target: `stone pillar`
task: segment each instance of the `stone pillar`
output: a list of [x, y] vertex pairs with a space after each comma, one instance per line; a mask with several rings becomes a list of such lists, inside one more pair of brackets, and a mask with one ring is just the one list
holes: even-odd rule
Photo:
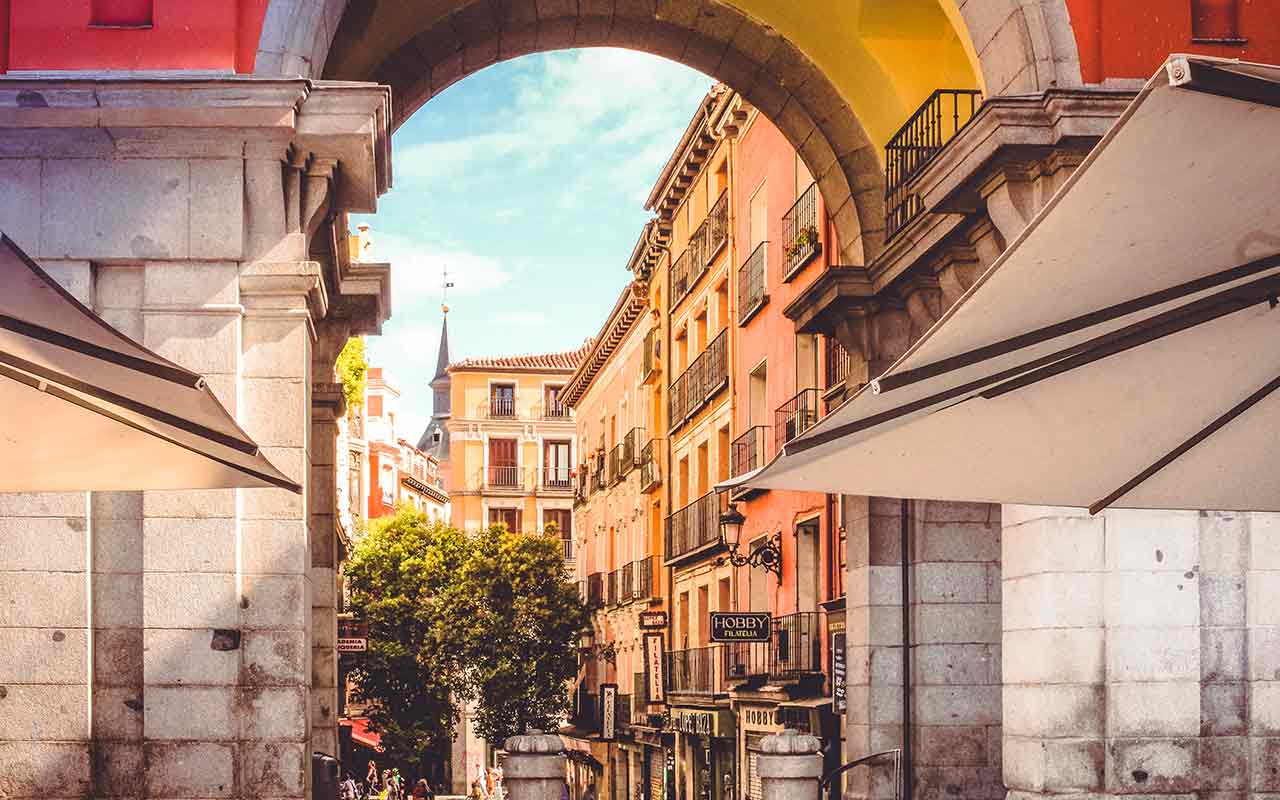
[[563, 743], [558, 736], [531, 729], [527, 734], [508, 738], [504, 744], [503, 777], [510, 800], [560, 800], [566, 781], [566, 762]]
[[[1001, 747], [999, 507], [982, 504], [911, 501], [907, 513], [910, 592], [911, 718], [912, 777], [917, 797], [995, 798], [1004, 795], [1000, 775]], [[845, 497], [849, 553], [846, 608], [848, 682], [847, 759], [903, 746], [902, 501], [898, 499]], [[851, 771], [845, 778], [846, 796], [857, 798], [889, 798], [896, 790], [886, 769], [875, 767]]]
[[1111, 795], [1257, 797], [1280, 789], [1280, 716], [1275, 692], [1280, 656], [1277, 568], [1276, 514], [1112, 510], [1095, 517], [1076, 509], [1006, 506], [1004, 540], [1005, 588], [1005, 779], [1014, 797], [1070, 793], [1105, 793]]
[[757, 765], [763, 800], [818, 800], [823, 767], [820, 741], [812, 735], [802, 735], [793, 729], [786, 729], [779, 733], [764, 737], [761, 741]]

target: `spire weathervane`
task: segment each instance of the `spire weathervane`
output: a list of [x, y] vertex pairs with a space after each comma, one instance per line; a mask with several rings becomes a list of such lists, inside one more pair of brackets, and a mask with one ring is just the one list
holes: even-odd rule
[[447, 292], [449, 288], [453, 288], [455, 284], [449, 280], [449, 274], [447, 264], [443, 267], [442, 286], [442, 301], [441, 308], [443, 313], [447, 314], [449, 310], [447, 302]]

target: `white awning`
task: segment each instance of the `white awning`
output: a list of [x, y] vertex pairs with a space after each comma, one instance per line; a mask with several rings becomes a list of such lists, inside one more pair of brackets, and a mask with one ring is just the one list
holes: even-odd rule
[[1080, 167], [976, 284], [887, 372], [791, 444], [767, 468], [725, 484], [880, 496], [1094, 507], [1280, 510], [1280, 460], [1271, 447], [1280, 419], [1280, 350], [1280, 310], [1273, 310], [1280, 287], [1280, 202], [1276, 201], [1275, 177], [1280, 170], [1280, 68], [1198, 57], [1173, 56], [1149, 83]]
[[253, 487], [278, 487], [300, 492], [300, 487], [273, 467], [205, 385], [203, 378], [161, 357], [120, 333], [77, 301], [24, 254], [9, 238], [0, 234], [0, 409], [0, 491], [89, 491]]

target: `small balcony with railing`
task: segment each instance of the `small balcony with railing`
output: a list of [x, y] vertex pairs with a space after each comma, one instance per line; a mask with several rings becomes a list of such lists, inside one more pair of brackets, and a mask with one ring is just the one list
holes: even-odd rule
[[658, 339], [659, 328], [650, 328], [645, 335], [643, 345], [641, 381], [647, 384], [661, 372], [660, 352], [658, 347], [659, 337]]
[[[772, 427], [764, 425], [757, 425], [749, 428], [733, 441], [730, 448], [730, 469], [731, 477], [737, 477], [763, 467], [769, 458], [768, 448], [772, 438]], [[734, 490], [734, 497], [744, 499], [763, 491], [745, 487]]]
[[540, 415], [543, 420], [569, 420], [572, 416], [572, 412], [570, 408], [559, 400], [558, 395], [548, 393], [540, 409]]
[[519, 466], [511, 465], [491, 465], [485, 468], [483, 475], [483, 489], [487, 491], [518, 491], [523, 489], [522, 471]]
[[516, 404], [514, 395], [494, 393], [490, 395], [486, 408], [486, 417], [493, 419], [511, 419], [517, 416]]
[[729, 220], [728, 193], [726, 188], [720, 195], [696, 230], [691, 234], [686, 248], [673, 264], [671, 271], [671, 290], [668, 308], [675, 308], [693, 289], [699, 280], [708, 270], [717, 257], [726, 247], [729, 236]]
[[541, 490], [554, 494], [565, 493], [574, 489], [574, 480], [568, 465], [549, 465], [543, 467], [541, 478]]
[[725, 693], [726, 688], [721, 667], [720, 647], [710, 646], [671, 651], [668, 657], [668, 689], [673, 693], [690, 695], [713, 696]]
[[592, 608], [599, 608], [604, 605], [605, 595], [605, 573], [596, 572], [590, 574], [587, 579], [587, 584], [586, 601], [588, 606]]
[[608, 486], [608, 478], [607, 455], [603, 450], [592, 456], [591, 461], [591, 484], [593, 493], [603, 491]]
[[664, 440], [656, 439], [651, 439], [642, 446], [638, 458], [638, 466], [640, 477], [640, 484], [639, 488], [642, 493], [649, 493], [657, 489], [661, 484], [661, 477], [660, 462], [662, 445]]
[[658, 559], [654, 555], [646, 558], [630, 562], [624, 566], [623, 571], [622, 589], [623, 601], [646, 601], [656, 597], [656, 571], [658, 567]]
[[668, 564], [681, 561], [704, 551], [715, 549], [721, 541], [719, 518], [727, 499], [727, 495], [711, 491], [669, 515], [666, 521], [666, 556]]
[[614, 570], [606, 574], [607, 602], [608, 606], [615, 606], [619, 604], [619, 598], [620, 570]]
[[775, 412], [774, 432], [775, 436], [775, 452], [781, 452], [783, 446], [802, 434], [818, 421], [818, 397], [816, 388], [808, 388], [801, 391], [777, 408]]
[[743, 326], [762, 309], [769, 301], [765, 274], [768, 245], [767, 241], [759, 244], [746, 259], [738, 271], [738, 325]]
[[886, 181], [885, 197], [886, 219], [886, 238], [890, 239], [903, 229], [924, 210], [919, 195], [912, 191], [910, 184], [957, 133], [974, 117], [984, 100], [980, 91], [968, 89], [938, 89], [933, 92], [892, 137], [885, 147]]
[[770, 682], [796, 682], [823, 675], [825, 671], [822, 650], [822, 642], [825, 623], [821, 612], [800, 612], [773, 618], [771, 625], [771, 639], [766, 642], [743, 642], [723, 645], [723, 673], [729, 681], [747, 681], [767, 678]]
[[584, 463], [579, 465], [573, 479], [574, 487], [574, 497], [573, 499], [575, 506], [585, 503], [588, 495], [588, 490], [589, 472], [587, 463]]
[[627, 604], [633, 601], [634, 597], [634, 590], [635, 574], [632, 564], [634, 562], [629, 562], [618, 570], [618, 582], [619, 586], [618, 595], [618, 604]]
[[798, 197], [792, 207], [783, 215], [782, 222], [783, 267], [782, 278], [784, 282], [789, 280], [822, 252], [821, 227], [818, 211], [819, 206], [817, 185], [813, 183]]
[[673, 430], [683, 425], [728, 384], [727, 329], [720, 332], [673, 383], [668, 396], [670, 425]]

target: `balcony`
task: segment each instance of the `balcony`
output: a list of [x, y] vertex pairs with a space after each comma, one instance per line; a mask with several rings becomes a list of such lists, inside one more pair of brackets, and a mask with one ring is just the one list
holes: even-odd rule
[[603, 491], [607, 486], [608, 477], [607, 474], [607, 455], [603, 450], [592, 456], [592, 491], [595, 492]]
[[724, 693], [725, 689], [719, 662], [719, 648], [715, 646], [703, 647], [672, 651], [668, 657], [668, 687], [671, 692], [676, 693], [711, 696]]
[[589, 575], [587, 581], [587, 590], [586, 601], [588, 606], [592, 608], [598, 608], [602, 606], [605, 598], [604, 591], [604, 574], [597, 572]]
[[641, 493], [649, 493], [661, 485], [661, 476], [658, 461], [662, 440], [650, 439], [642, 448], [639, 455], [640, 489]]
[[822, 642], [824, 623], [821, 612], [803, 612], [773, 618], [771, 640], [766, 642], [724, 644], [722, 660], [724, 674], [728, 680], [747, 680], [766, 677], [772, 681], [793, 681], [823, 673]]
[[666, 555], [668, 562], [673, 562], [720, 541], [720, 531], [719, 518], [722, 502], [720, 494], [712, 491], [673, 513], [666, 519]]
[[738, 306], [739, 310], [738, 325], [745, 325], [768, 301], [765, 271], [768, 241], [759, 243], [739, 269], [738, 276]]
[[574, 480], [574, 505], [576, 506], [586, 502], [588, 494], [588, 465], [584, 463], [578, 466]]
[[631, 600], [648, 600], [656, 596], [654, 579], [657, 566], [657, 557], [651, 556], [644, 559], [633, 561], [623, 567], [623, 573], [621, 593], [623, 602]]
[[671, 284], [669, 302], [669, 309], [673, 309], [688, 293], [690, 285], [689, 274], [689, 269], [691, 253], [691, 248], [687, 247], [672, 265], [670, 277]]
[[[764, 466], [768, 459], [766, 448], [772, 434], [770, 426], [758, 425], [750, 428], [732, 442], [730, 452], [730, 470], [732, 478], [742, 475]], [[747, 488], [741, 488], [734, 491], [735, 498], [752, 496], [760, 491]]]
[[721, 193], [717, 200], [708, 213], [707, 219], [704, 223], [705, 231], [704, 255], [707, 265], [711, 263], [727, 243], [729, 235], [728, 193], [726, 188]]
[[804, 676], [823, 673], [822, 642], [825, 629], [821, 612], [802, 612], [774, 618], [773, 625], [773, 639], [770, 643], [771, 659], [768, 672], [771, 679], [797, 679]]
[[660, 353], [658, 347], [658, 328], [651, 328], [645, 335], [643, 347], [641, 382], [648, 383], [654, 376], [660, 372]]
[[619, 602], [619, 592], [620, 570], [615, 570], [606, 574], [607, 594], [607, 602], [609, 606], [616, 606]]
[[575, 558], [574, 552], [575, 552], [573, 539], [569, 538], [561, 538], [562, 551], [562, 559], [566, 562], [573, 562]]
[[775, 410], [775, 453], [780, 452], [785, 444], [793, 440], [815, 424], [818, 418], [817, 389], [809, 388], [801, 391]]
[[572, 416], [570, 408], [554, 398], [548, 398], [542, 409], [541, 418], [548, 420], [568, 420]]
[[491, 465], [485, 470], [485, 489], [496, 489], [517, 490], [522, 488], [521, 473], [519, 466], [509, 465]]
[[938, 89], [922, 104], [889, 141], [885, 146], [886, 182], [885, 200], [886, 212], [886, 239], [890, 239], [923, 211], [923, 205], [918, 195], [910, 191], [910, 183], [934, 157], [975, 115], [983, 100], [981, 91], [962, 89]]
[[516, 411], [515, 400], [513, 396], [491, 395], [487, 407], [487, 417], [494, 419], [508, 419], [516, 417]]
[[673, 430], [684, 424], [714, 396], [728, 384], [727, 329], [716, 336], [706, 348], [672, 384], [669, 395], [669, 415], [670, 425]]
[[541, 486], [543, 490], [555, 492], [565, 492], [574, 488], [573, 476], [567, 466], [561, 467], [543, 467]]
[[634, 592], [635, 574], [633, 566], [634, 562], [630, 562], [618, 570], [619, 578], [619, 604], [630, 603], [634, 598]]
[[788, 281], [801, 269], [815, 258], [822, 251], [818, 212], [818, 194], [815, 182], [799, 196], [793, 205], [782, 217], [782, 239], [784, 251], [783, 282]]

